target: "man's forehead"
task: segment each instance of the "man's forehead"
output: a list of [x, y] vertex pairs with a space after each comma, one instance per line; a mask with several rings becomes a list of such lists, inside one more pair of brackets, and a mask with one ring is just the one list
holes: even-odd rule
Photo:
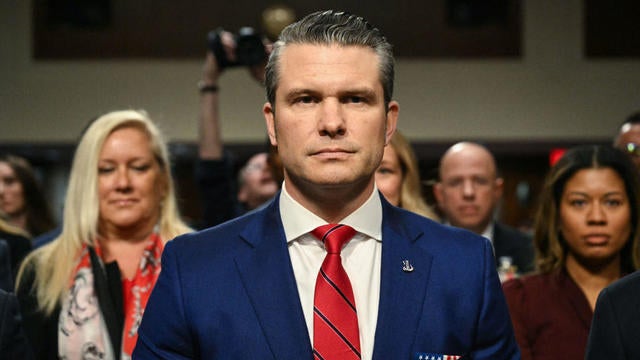
[[631, 142], [631, 140], [640, 140], [640, 124], [626, 124], [621, 127], [620, 132], [620, 139], [622, 139], [624, 143], [625, 142]]
[[440, 175], [442, 178], [458, 176], [495, 176], [496, 172], [496, 166], [491, 156], [481, 151], [479, 152], [473, 152], [462, 151], [448, 154], [443, 159], [440, 169]]

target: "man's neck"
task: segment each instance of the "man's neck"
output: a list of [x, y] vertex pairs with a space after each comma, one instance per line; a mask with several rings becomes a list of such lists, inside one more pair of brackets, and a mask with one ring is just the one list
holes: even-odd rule
[[346, 186], [296, 186], [285, 180], [284, 185], [289, 195], [304, 207], [329, 223], [336, 223], [343, 219], [360, 207], [371, 195], [374, 189], [374, 182], [372, 178], [368, 183]]

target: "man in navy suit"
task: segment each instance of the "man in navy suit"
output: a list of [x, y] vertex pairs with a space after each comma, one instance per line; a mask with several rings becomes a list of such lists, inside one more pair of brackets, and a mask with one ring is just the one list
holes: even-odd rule
[[534, 251], [531, 237], [513, 228], [494, 220], [494, 215], [503, 193], [504, 180], [498, 174], [496, 161], [492, 153], [483, 145], [467, 141], [457, 143], [448, 148], [440, 160], [439, 173], [439, 180], [435, 185], [433, 189], [438, 208], [442, 213], [446, 224], [469, 230], [490, 240], [494, 248], [494, 252], [500, 266], [500, 270], [505, 280], [517, 273], [522, 274], [532, 271], [534, 267]]
[[352, 227], [357, 233], [341, 250], [341, 263], [353, 289], [359, 338], [358, 359], [457, 359], [464, 357], [476, 359], [519, 359], [519, 355], [488, 240], [463, 230], [450, 228], [388, 204], [375, 187], [374, 174], [396, 126], [399, 104], [392, 100], [393, 72], [392, 48], [379, 31], [360, 17], [340, 12], [316, 12], [282, 30], [266, 69], [267, 102], [263, 107], [269, 138], [281, 154], [285, 179], [280, 194], [265, 208], [210, 229], [176, 238], [167, 244], [162, 259], [163, 269], [144, 313], [134, 359], [330, 359], [315, 352], [314, 296], [316, 279], [326, 254], [323, 244], [310, 232], [319, 226], [334, 222]]

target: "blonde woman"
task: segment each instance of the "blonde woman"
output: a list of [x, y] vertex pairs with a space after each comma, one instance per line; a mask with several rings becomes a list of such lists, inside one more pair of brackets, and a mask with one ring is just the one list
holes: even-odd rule
[[65, 203], [62, 233], [51, 243], [36, 250], [26, 258], [18, 276], [18, 293], [27, 333], [37, 359], [82, 358], [129, 359], [137, 338], [137, 328], [149, 295], [160, 271], [160, 256], [166, 242], [176, 236], [191, 230], [179, 217], [171, 175], [167, 147], [158, 129], [144, 112], [126, 110], [108, 113], [98, 118], [88, 127], [79, 144], [73, 161]]
[[385, 147], [383, 158], [375, 174], [376, 185], [388, 201], [393, 205], [397, 206], [432, 219], [437, 220], [437, 216], [433, 210], [426, 204], [421, 191], [421, 183], [418, 165], [416, 157], [410, 144], [400, 132], [396, 131], [392, 137], [389, 145]]

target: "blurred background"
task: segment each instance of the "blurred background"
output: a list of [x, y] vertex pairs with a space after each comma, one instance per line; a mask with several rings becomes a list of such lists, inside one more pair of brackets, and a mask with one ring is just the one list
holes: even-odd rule
[[[383, 31], [394, 46], [397, 58], [395, 98], [400, 102], [400, 129], [411, 140], [419, 157], [427, 198], [431, 203], [429, 186], [440, 156], [449, 145], [462, 139], [484, 142], [496, 156], [505, 181], [505, 193], [500, 215], [504, 223], [526, 227], [552, 150], [585, 143], [610, 143], [625, 117], [640, 109], [640, 2], [629, 0], [413, 0], [401, 2], [370, 0], [365, 3], [353, 0], [280, 1], [238, 0], [226, 3], [217, 1], [87, 0], [2, 0], [0, 4], [0, 151], [26, 156], [35, 166], [56, 211], [61, 211], [69, 166], [76, 140], [87, 121], [102, 113], [121, 108], [145, 109], [158, 122], [170, 140], [182, 210], [187, 217], [197, 219], [201, 208], [193, 183], [193, 165], [196, 155], [198, 100], [197, 86], [207, 45], [207, 32], [220, 26], [234, 32], [247, 25], [273, 38], [272, 29], [289, 16], [298, 18], [318, 9], [341, 9], [362, 15]], [[226, 146], [241, 164], [249, 155], [265, 149], [266, 139], [261, 109], [266, 97], [244, 69], [230, 68], [220, 82], [222, 131]]]

